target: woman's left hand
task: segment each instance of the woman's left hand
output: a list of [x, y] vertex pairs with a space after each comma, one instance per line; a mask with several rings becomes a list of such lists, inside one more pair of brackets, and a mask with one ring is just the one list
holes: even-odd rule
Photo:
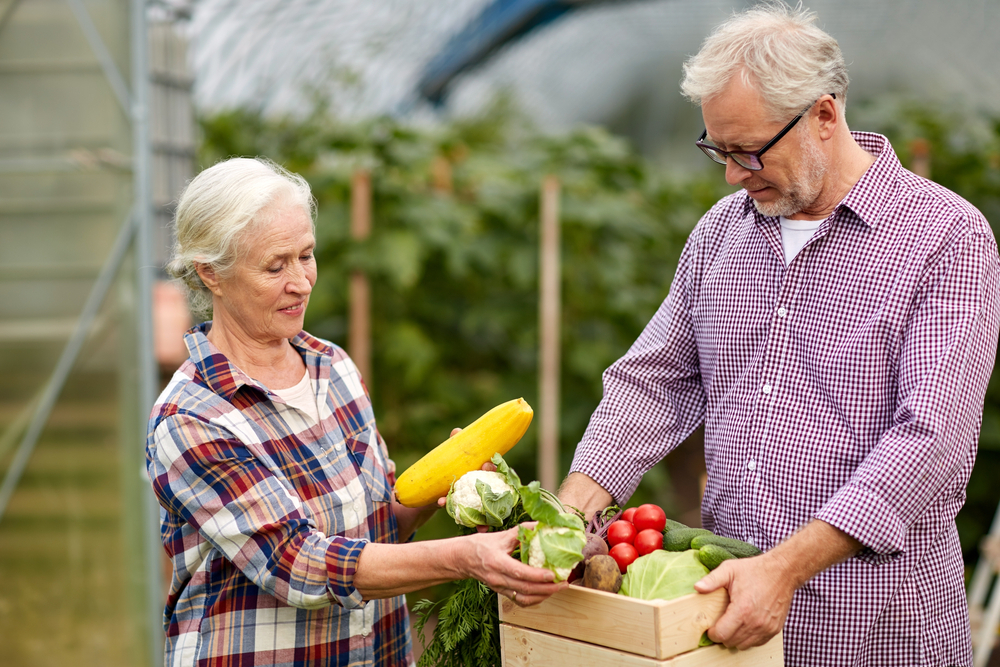
[[554, 572], [547, 569], [532, 567], [512, 558], [511, 554], [518, 545], [518, 527], [509, 530], [471, 535], [460, 539], [471, 541], [474, 547], [468, 551], [467, 574], [481, 581], [496, 592], [510, 599], [517, 605], [525, 607], [540, 603], [553, 594], [567, 587], [568, 581], [554, 582]]
[[[498, 469], [492, 462], [488, 461], [480, 468], [485, 471], [494, 472]], [[447, 499], [446, 497], [438, 498], [437, 505], [440, 508], [445, 507]], [[477, 531], [483, 533], [488, 532], [489, 528], [486, 526], [477, 526]], [[450, 432], [450, 437], [453, 437], [459, 433], [462, 429], [460, 428], [455, 428]]]

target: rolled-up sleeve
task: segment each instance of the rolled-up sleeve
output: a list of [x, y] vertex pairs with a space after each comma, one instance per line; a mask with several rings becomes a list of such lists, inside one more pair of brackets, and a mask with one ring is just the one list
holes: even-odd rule
[[604, 396], [592, 416], [583, 437], [576, 450], [571, 471], [584, 473], [599, 483], [619, 503], [624, 504], [634, 493], [644, 474], [696, 429], [703, 421], [706, 402], [690, 310], [693, 256], [697, 253], [697, 229], [685, 245], [670, 292], [633, 346], [603, 374]]
[[365, 605], [353, 582], [359, 556], [367, 541], [323, 534], [304, 511], [301, 499], [255, 458], [242, 442], [223, 427], [192, 415], [176, 414], [165, 418], [157, 425], [147, 461], [154, 491], [161, 505], [190, 524], [250, 580], [280, 601], [295, 607], [311, 609], [335, 604], [350, 609], [360, 609]]

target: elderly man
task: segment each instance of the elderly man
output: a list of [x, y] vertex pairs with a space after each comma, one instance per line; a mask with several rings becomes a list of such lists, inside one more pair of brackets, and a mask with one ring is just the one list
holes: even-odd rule
[[955, 521], [975, 459], [985, 389], [994, 363], [1000, 317], [1000, 262], [991, 229], [981, 214], [961, 197], [904, 169], [884, 136], [849, 132], [844, 116], [848, 76], [837, 41], [813, 25], [815, 15], [773, 3], [746, 11], [719, 27], [686, 65], [682, 91], [702, 108], [705, 130], [696, 145], [725, 168], [726, 181], [743, 189], [721, 200], [703, 218], [689, 237], [668, 296], [631, 350], [604, 373], [604, 395], [576, 452], [560, 498], [588, 512], [630, 498], [643, 474], [703, 423], [708, 480], [702, 507], [703, 525], [717, 533], [751, 542], [766, 552], [759, 557], [726, 562], [697, 585], [701, 593], [727, 587], [732, 604], [708, 634], [714, 640], [740, 649], [764, 643], [784, 628], [786, 665], [972, 665], [960, 546]]

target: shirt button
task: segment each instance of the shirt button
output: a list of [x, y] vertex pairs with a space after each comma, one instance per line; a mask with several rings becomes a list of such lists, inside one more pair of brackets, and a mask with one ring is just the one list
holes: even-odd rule
[[784, 307], [779, 307], [777, 310], [777, 315], [781, 318], [782, 318], [786, 317], [787, 313], [787, 309]]
[[335, 446], [335, 448], [337, 451], [341, 451], [343, 448], [343, 444], [342, 442], [338, 442]]
[[772, 390], [772, 386], [768, 384], [764, 384], [761, 389], [762, 393], [767, 394], [765, 395], [770, 394]]
[[756, 469], [757, 465], [756, 461], [754, 459], [750, 459], [747, 464], [747, 466], [748, 470], [753, 471]]
[[363, 507], [363, 503], [359, 500], [355, 500], [353, 504], [353, 508], [355, 512], [360, 513]]

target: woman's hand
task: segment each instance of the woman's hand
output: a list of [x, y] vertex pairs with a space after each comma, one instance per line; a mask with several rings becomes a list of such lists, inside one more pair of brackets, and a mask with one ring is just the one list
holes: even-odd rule
[[[480, 468], [485, 471], [495, 472], [497, 468], [492, 462], [488, 461]], [[438, 498], [437, 505], [440, 508], [445, 507], [447, 499], [446, 497]], [[490, 529], [486, 526], [477, 526], [477, 532], [484, 533]], [[451, 432], [449, 437], [453, 437], [463, 430], [460, 428], [454, 428]]]
[[[399, 528], [400, 542], [406, 542], [417, 529], [427, 521], [439, 509], [446, 505], [446, 497], [439, 498], [436, 502], [422, 507], [411, 508], [404, 506], [397, 501], [394, 496], [392, 506]], [[449, 437], [453, 437], [463, 429], [455, 428], [451, 432]], [[491, 469], [495, 470], [495, 466], [490, 463]], [[483, 470], [487, 469], [485, 464]]]
[[470, 535], [461, 539], [470, 543], [464, 553], [467, 576], [476, 578], [498, 593], [510, 599], [518, 605], [524, 607], [540, 603], [551, 595], [567, 587], [566, 581], [556, 583], [554, 573], [547, 569], [531, 567], [509, 556], [518, 545], [518, 527], [503, 531]]

